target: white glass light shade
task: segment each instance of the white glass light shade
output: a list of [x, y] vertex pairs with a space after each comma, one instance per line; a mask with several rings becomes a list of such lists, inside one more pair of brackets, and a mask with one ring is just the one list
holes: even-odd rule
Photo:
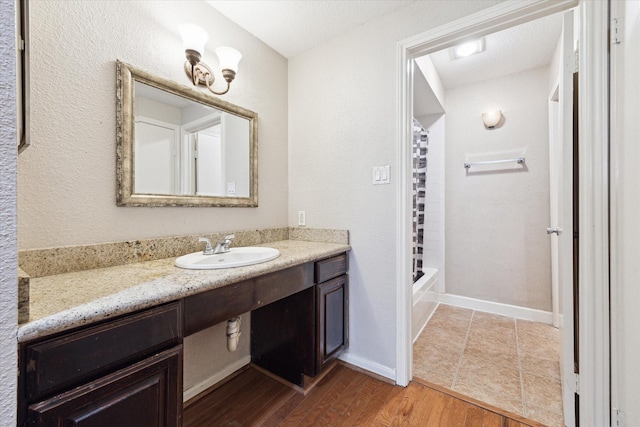
[[228, 47], [219, 47], [214, 50], [219, 59], [219, 65], [221, 70], [227, 69], [232, 71], [237, 72], [239, 62], [242, 58], [242, 54], [234, 48]]
[[203, 55], [205, 45], [208, 40], [209, 36], [207, 32], [199, 26], [192, 24], [180, 24], [178, 28], [183, 40], [183, 46], [185, 50], [194, 50]]
[[499, 125], [502, 120], [503, 116], [501, 110], [494, 111], [482, 113], [482, 119], [484, 124], [486, 128], [494, 128]]

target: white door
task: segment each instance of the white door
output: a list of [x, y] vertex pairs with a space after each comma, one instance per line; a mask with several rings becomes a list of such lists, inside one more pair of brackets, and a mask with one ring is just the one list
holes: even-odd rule
[[551, 214], [551, 221], [558, 221], [550, 225], [550, 231], [558, 230], [551, 234], [551, 239], [557, 239], [557, 250], [551, 250], [557, 254], [557, 258], [552, 263], [552, 276], [558, 280], [559, 307], [562, 320], [560, 324], [562, 345], [561, 352], [561, 369], [563, 401], [565, 425], [569, 427], [575, 427], [575, 417], [574, 402], [577, 382], [574, 352], [574, 312], [573, 269], [574, 265], [573, 246], [573, 135], [573, 76], [575, 69], [575, 59], [573, 43], [573, 11], [565, 12], [563, 20], [562, 63], [558, 94], [557, 113], [557, 145], [550, 151], [552, 174], [557, 181], [552, 185], [551, 204], [556, 205]]
[[179, 130], [177, 126], [152, 119], [140, 117], [135, 121], [135, 147], [134, 182], [134, 192], [140, 194], [174, 194], [176, 189], [176, 147], [179, 137]]
[[196, 167], [197, 175], [196, 179], [197, 185], [196, 195], [220, 196], [224, 196], [224, 168], [222, 142], [219, 132], [220, 125], [217, 125], [217, 134], [205, 131], [201, 131], [196, 134], [197, 140], [197, 150]]

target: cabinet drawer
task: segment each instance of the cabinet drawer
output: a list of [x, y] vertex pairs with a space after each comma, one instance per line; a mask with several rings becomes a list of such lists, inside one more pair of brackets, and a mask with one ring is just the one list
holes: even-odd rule
[[179, 379], [182, 371], [182, 346], [177, 346], [96, 380], [29, 406], [27, 425], [44, 427], [73, 426], [125, 426], [148, 427], [173, 427], [181, 425], [182, 389]]
[[202, 293], [184, 298], [185, 316], [185, 336], [187, 336], [241, 314], [264, 306], [313, 286], [313, 263], [306, 263], [236, 283], [224, 286]]
[[347, 273], [348, 269], [348, 263], [347, 254], [344, 253], [337, 256], [316, 262], [315, 267], [315, 283], [321, 283], [338, 276]]
[[70, 387], [145, 357], [165, 348], [182, 342], [182, 313], [181, 304], [176, 302], [125, 317], [96, 326], [91, 327], [33, 344], [27, 344], [24, 349], [24, 354], [25, 390], [26, 398], [32, 400], [41, 396]]

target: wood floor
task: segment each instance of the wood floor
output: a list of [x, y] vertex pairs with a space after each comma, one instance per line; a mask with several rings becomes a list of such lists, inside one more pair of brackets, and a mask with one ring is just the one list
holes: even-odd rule
[[498, 409], [464, 398], [437, 386], [430, 387], [413, 382], [405, 388], [388, 384], [339, 364], [305, 396], [253, 369], [247, 369], [225, 384], [187, 406], [184, 412], [184, 427], [253, 426], [401, 426], [522, 427], [528, 426], [541, 427], [539, 423], [527, 420], [516, 415], [508, 416], [501, 414]]

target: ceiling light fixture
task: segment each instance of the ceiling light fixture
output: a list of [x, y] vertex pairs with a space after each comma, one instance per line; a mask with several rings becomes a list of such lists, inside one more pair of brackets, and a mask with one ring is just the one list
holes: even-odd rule
[[484, 39], [480, 37], [480, 39], [469, 41], [459, 45], [452, 47], [450, 51], [452, 59], [458, 59], [470, 56], [477, 53], [484, 51]]
[[209, 37], [206, 31], [200, 27], [193, 24], [181, 24], [178, 28], [183, 40], [183, 44], [187, 60], [185, 63], [185, 71], [191, 80], [194, 86], [201, 85], [205, 86], [213, 93], [217, 95], [223, 95], [229, 91], [231, 82], [234, 80], [238, 68], [238, 64], [242, 57], [240, 52], [230, 47], [218, 47], [215, 51], [218, 58], [223, 77], [227, 84], [226, 89], [222, 91], [217, 91], [212, 88], [215, 81], [215, 77], [211, 69], [208, 65], [201, 61], [202, 54], [205, 45]]

